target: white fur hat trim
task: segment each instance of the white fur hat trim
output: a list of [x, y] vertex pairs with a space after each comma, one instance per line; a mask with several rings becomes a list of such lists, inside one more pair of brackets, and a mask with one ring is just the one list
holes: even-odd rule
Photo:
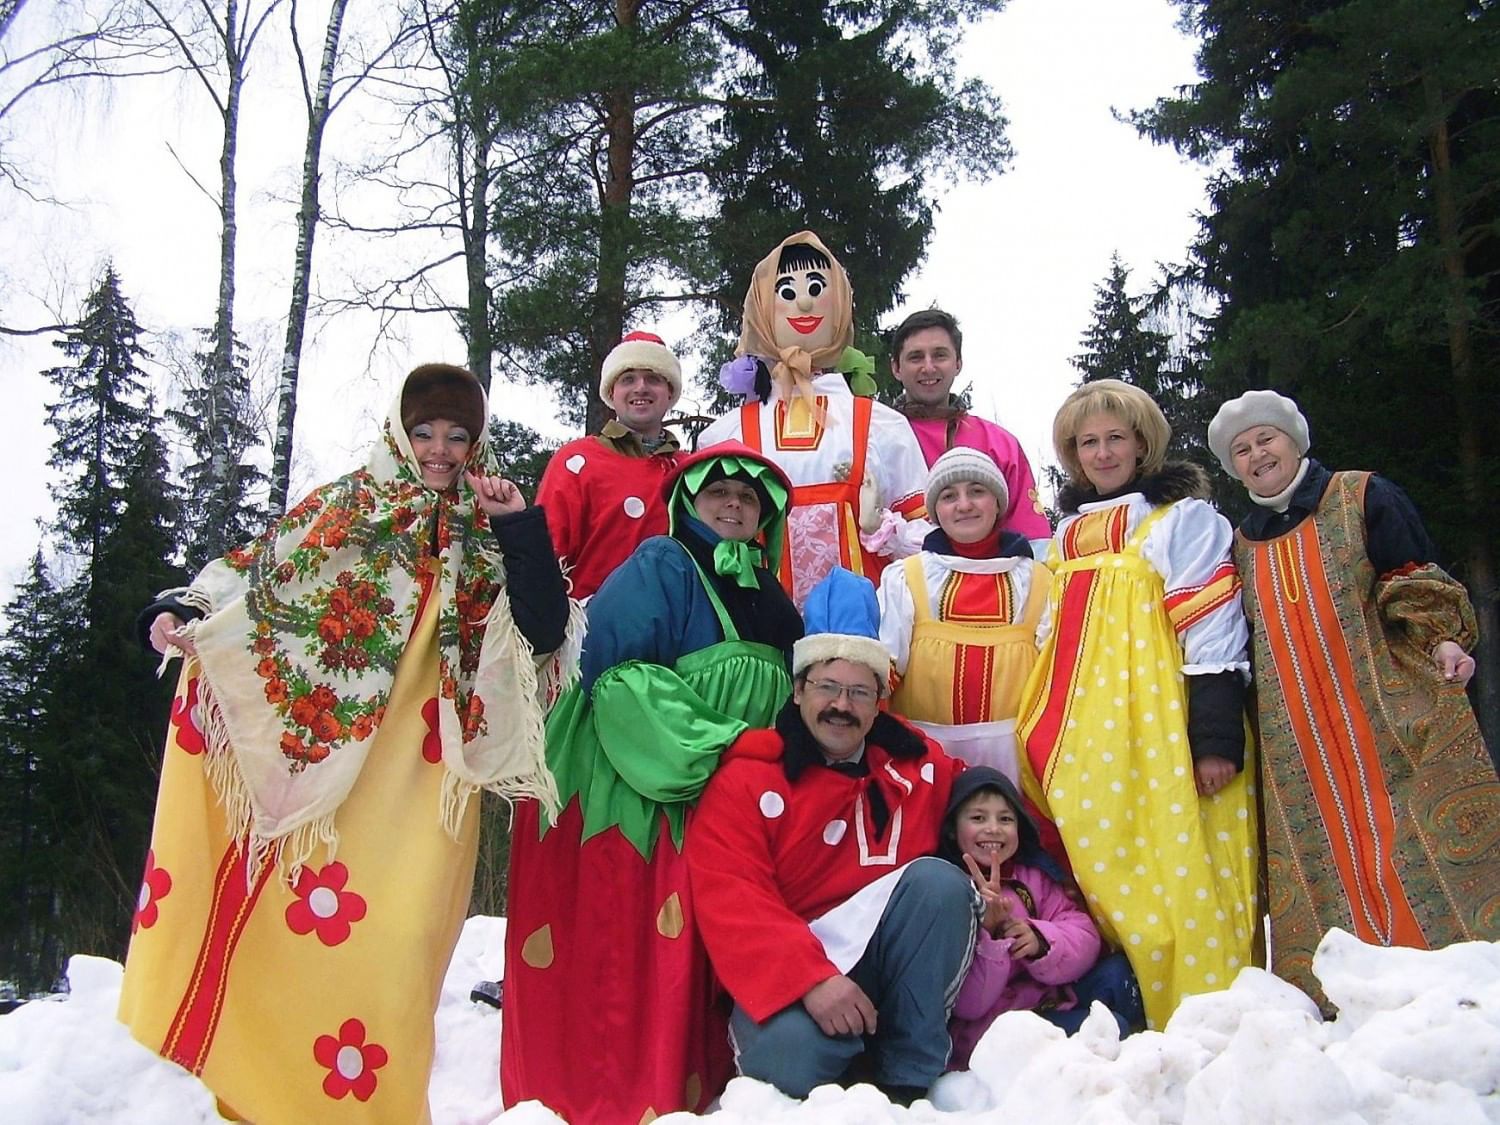
[[873, 672], [882, 694], [888, 685], [892, 660], [889, 650], [878, 640], [871, 637], [849, 634], [820, 633], [806, 636], [795, 642], [793, 650], [793, 672], [794, 676], [813, 665], [836, 659], [841, 659], [867, 667]]
[[682, 392], [682, 376], [680, 364], [677, 358], [660, 337], [648, 332], [638, 331], [627, 334], [607, 355], [601, 369], [600, 398], [611, 407], [610, 396], [615, 380], [627, 370], [640, 369], [655, 372], [667, 381], [671, 388], [669, 407], [676, 404]]

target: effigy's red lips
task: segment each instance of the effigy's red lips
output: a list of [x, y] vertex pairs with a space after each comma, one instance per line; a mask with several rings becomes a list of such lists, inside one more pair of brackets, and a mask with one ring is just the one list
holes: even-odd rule
[[824, 318], [820, 316], [807, 316], [805, 317], [787, 318], [787, 322], [799, 333], [804, 335], [811, 334], [817, 330]]

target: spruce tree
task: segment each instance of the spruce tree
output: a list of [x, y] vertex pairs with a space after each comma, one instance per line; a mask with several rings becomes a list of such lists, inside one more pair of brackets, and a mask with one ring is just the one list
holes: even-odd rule
[[15, 980], [27, 992], [46, 987], [56, 976], [66, 952], [57, 889], [62, 881], [60, 868], [68, 863], [62, 831], [71, 814], [66, 789], [59, 788], [54, 768], [65, 720], [56, 703], [67, 657], [78, 640], [75, 619], [49, 574], [39, 546], [27, 573], [4, 612], [5, 625], [0, 637], [0, 789], [7, 794], [7, 813], [0, 821], [0, 896], [8, 907], [0, 913], [0, 980]]
[[1196, 366], [1185, 353], [1185, 347], [1174, 348], [1173, 334], [1162, 329], [1149, 297], [1132, 297], [1128, 290], [1130, 271], [1114, 253], [1106, 279], [1096, 286], [1091, 322], [1080, 340], [1083, 351], [1071, 360], [1085, 383], [1104, 378], [1116, 378], [1144, 390], [1159, 405], [1173, 430], [1168, 456], [1192, 460], [1214, 474], [1218, 464], [1206, 446], [1207, 402]]
[[181, 472], [183, 484], [182, 509], [183, 547], [190, 573], [231, 549], [252, 539], [263, 531], [267, 518], [264, 506], [267, 475], [250, 457], [258, 442], [245, 346], [238, 341], [227, 377], [221, 372], [214, 352], [212, 331], [203, 330], [203, 346], [196, 355], [196, 369], [183, 388], [181, 405], [165, 413], [183, 436], [189, 454]]
[[1493, 742], [1500, 727], [1500, 536], [1490, 519], [1499, 459], [1490, 422], [1500, 407], [1500, 91], [1500, 6], [1468, 0], [1178, 0], [1186, 25], [1200, 33], [1199, 82], [1135, 118], [1145, 133], [1215, 167], [1207, 210], [1181, 279], [1217, 304], [1204, 323], [1204, 377], [1214, 406], [1250, 387], [1271, 387], [1295, 397], [1310, 421], [1315, 455], [1334, 467], [1377, 468], [1412, 493], [1446, 561], [1469, 586], [1480, 619], [1479, 710]]
[[56, 433], [48, 465], [59, 472], [59, 481], [50, 488], [58, 509], [54, 525], [67, 547], [83, 556], [90, 586], [103, 540], [121, 517], [124, 469], [146, 424], [147, 414], [142, 402], [147, 382], [137, 363], [146, 353], [139, 343], [141, 329], [123, 295], [118, 276], [110, 264], [85, 302], [79, 323], [53, 344], [73, 362], [43, 372], [58, 390], [58, 400], [47, 409], [47, 420]]
[[[35, 955], [22, 966], [32, 980], [56, 972], [67, 953], [87, 952], [119, 957], [123, 952], [149, 832], [160, 740], [166, 725], [169, 693], [135, 639], [135, 615], [163, 587], [180, 583], [182, 575], [173, 562], [177, 507], [158, 419], [138, 363], [146, 354], [137, 342], [140, 331], [113, 270], [107, 269], [74, 331], [59, 345], [75, 364], [47, 371], [60, 396], [47, 415], [57, 433], [51, 464], [57, 474], [57, 541], [75, 563], [76, 578], [61, 588], [48, 588], [39, 552], [22, 604], [12, 606], [3, 673], [29, 706], [5, 717], [8, 761], [19, 762], [42, 827], [6, 842], [5, 872], [18, 855], [24, 875], [18, 892], [28, 905]], [[23, 669], [31, 663], [44, 670], [45, 684], [26, 683]]]

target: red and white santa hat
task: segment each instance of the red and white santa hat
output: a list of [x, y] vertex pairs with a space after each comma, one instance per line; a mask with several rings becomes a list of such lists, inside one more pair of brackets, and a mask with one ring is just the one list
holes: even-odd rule
[[660, 337], [650, 332], [636, 331], [628, 334], [610, 352], [605, 359], [601, 371], [600, 396], [606, 405], [612, 405], [610, 398], [615, 380], [627, 370], [642, 369], [655, 372], [667, 381], [671, 389], [669, 407], [675, 405], [682, 391], [681, 367], [677, 358]]

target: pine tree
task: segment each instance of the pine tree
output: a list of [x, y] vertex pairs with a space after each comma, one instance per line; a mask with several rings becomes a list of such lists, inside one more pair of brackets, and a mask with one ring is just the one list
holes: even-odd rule
[[544, 470], [559, 443], [545, 441], [539, 433], [530, 427], [515, 421], [492, 418], [490, 422], [490, 440], [503, 474], [519, 486], [529, 502], [534, 499]]
[[1012, 154], [999, 101], [982, 82], [957, 80], [954, 66], [965, 22], [1002, 8], [1002, 1], [972, 3], [762, 3], [747, 4], [745, 21], [726, 32], [738, 55], [721, 126], [726, 141], [715, 155], [710, 182], [721, 200], [708, 234], [718, 328], [734, 333], [751, 267], [772, 247], [797, 229], [813, 229], [839, 256], [855, 285], [861, 346], [874, 352], [880, 320], [901, 298], [901, 284], [923, 258], [933, 225], [933, 188], [946, 175], [982, 180], [1000, 172]]
[[[486, 183], [496, 198], [490, 271], [499, 278], [488, 329], [509, 374], [555, 387], [568, 420], [595, 428], [604, 416], [594, 388], [603, 358], [628, 328], [654, 324], [676, 308], [696, 309], [717, 343], [736, 320], [750, 266], [798, 225], [814, 225], [837, 249], [856, 280], [865, 332], [873, 341], [879, 315], [893, 306], [901, 282], [921, 258], [930, 229], [932, 177], [946, 172], [993, 173], [1008, 155], [1002, 116], [985, 86], [953, 79], [952, 61], [965, 19], [1000, 7], [999, 0], [954, 0], [931, 4], [751, 4], [739, 9], [701, 0], [511, 6], [471, 0], [459, 5], [462, 50], [454, 60], [484, 80], [466, 87], [487, 106], [494, 147], [509, 158]], [[507, 13], [498, 41], [467, 34], [486, 11]]]
[[167, 416], [183, 435], [189, 454], [183, 473], [182, 521], [187, 565], [192, 573], [230, 549], [258, 536], [267, 521], [264, 502], [267, 475], [250, 457], [258, 439], [254, 423], [250, 380], [244, 345], [236, 340], [235, 356], [227, 378], [219, 373], [211, 331], [202, 331], [204, 346], [196, 355], [197, 369], [182, 391], [182, 405], [167, 411]]

